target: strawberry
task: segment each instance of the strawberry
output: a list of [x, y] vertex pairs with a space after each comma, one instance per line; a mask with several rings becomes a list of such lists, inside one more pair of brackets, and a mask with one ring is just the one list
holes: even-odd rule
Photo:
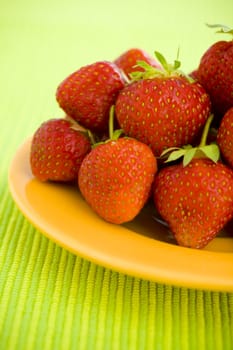
[[231, 107], [225, 114], [222, 119], [219, 127], [217, 133], [217, 142], [218, 144], [223, 157], [227, 164], [232, 168], [233, 168], [233, 107]]
[[[217, 144], [209, 145], [205, 145], [207, 125], [205, 129], [205, 136], [202, 140], [200, 146], [194, 149], [190, 147], [183, 149], [177, 150], [176, 153], [171, 153], [168, 159], [175, 160], [184, 154], [184, 162], [167, 166], [161, 169], [155, 178], [153, 197], [155, 205], [160, 215], [168, 224], [178, 244], [186, 247], [197, 248], [203, 248], [212, 240], [225, 225], [229, 221], [233, 218], [233, 172], [229, 167], [218, 161], [219, 151]], [[207, 154], [211, 159], [205, 158]], [[213, 118], [213, 115], [208, 121]]]
[[[206, 52], [202, 56], [198, 68], [195, 73], [198, 80], [209, 94], [211, 99], [213, 110], [214, 115], [215, 113], [216, 124], [219, 125], [220, 120], [229, 108], [233, 106], [233, 40], [229, 41], [224, 41], [222, 40], [217, 42], [210, 46]], [[224, 33], [228, 33], [233, 35], [233, 30], [223, 26], [218, 32]], [[211, 25], [211, 27], [219, 27], [219, 25]]]
[[136, 80], [120, 91], [116, 103], [116, 116], [120, 126], [128, 136], [135, 138], [151, 147], [156, 157], [159, 156], [163, 150], [169, 147], [178, 146], [191, 143], [204, 125], [210, 113], [210, 100], [208, 95], [200, 84], [192, 82], [178, 70], [180, 62], [176, 60], [173, 66], [167, 63], [164, 57], [156, 51], [155, 53], [163, 68], [159, 69], [152, 67], [145, 63], [142, 64], [145, 72], [136, 72], [132, 73]]
[[194, 159], [185, 167], [181, 164], [172, 165], [162, 169], [159, 173], [155, 180], [154, 201], [157, 209], [162, 217], [169, 225], [179, 245], [195, 248], [202, 248], [217, 235], [217, 234], [233, 216], [233, 171], [221, 163], [215, 163], [208, 159]]
[[111, 105], [115, 103], [116, 98], [120, 90], [124, 87], [125, 81], [118, 67], [113, 63], [105, 61], [101, 61], [82, 67], [70, 75], [57, 87], [56, 98], [61, 108], [71, 117], [77, 121], [83, 126], [94, 132], [103, 132], [107, 130], [109, 112]]
[[69, 121], [64, 119], [50, 119], [42, 124], [36, 131], [33, 136], [30, 153], [30, 163], [32, 172], [35, 177], [42, 181], [49, 181], [47, 180], [56, 181], [67, 182], [76, 180], [78, 171], [82, 161], [85, 156], [91, 149], [91, 144], [89, 138], [82, 132], [75, 130], [75, 126]]
[[197, 69], [194, 70], [189, 73], [189, 76], [194, 80], [198, 80], [198, 73]]
[[[125, 137], [118, 138], [119, 134], [116, 130], [113, 134], [110, 131], [110, 139], [105, 142], [95, 146], [90, 153], [86, 156], [81, 165], [78, 176], [78, 185], [83, 196], [86, 201], [99, 216], [110, 223], [119, 224], [133, 220], [140, 211], [147, 201], [151, 192], [151, 187], [157, 167], [156, 159], [148, 146], [134, 139]], [[111, 116], [110, 120], [112, 120], [113, 110], [111, 108]]]
[[132, 48], [123, 53], [117, 58], [116, 58], [114, 62], [125, 74], [128, 78], [131, 78], [131, 73], [135, 71], [143, 71], [143, 69], [142, 68], [137, 66], [138, 61], [144, 61], [151, 65], [156, 67], [159, 68], [159, 66], [154, 58], [150, 56], [147, 52], [141, 49], [137, 48]]

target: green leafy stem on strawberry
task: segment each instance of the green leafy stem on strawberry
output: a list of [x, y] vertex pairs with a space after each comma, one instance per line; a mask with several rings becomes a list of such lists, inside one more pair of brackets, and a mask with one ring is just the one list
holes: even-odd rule
[[193, 158], [207, 158], [211, 159], [215, 163], [219, 160], [220, 154], [219, 146], [215, 142], [208, 145], [206, 143], [209, 130], [212, 121], [214, 117], [212, 113], [207, 120], [203, 131], [200, 143], [196, 148], [191, 145], [185, 145], [181, 148], [177, 147], [172, 147], [167, 149], [163, 151], [160, 157], [161, 158], [168, 156], [165, 162], [169, 162], [174, 161], [182, 157], [183, 157], [183, 165], [185, 166], [189, 164]]
[[131, 81], [137, 81], [143, 79], [153, 79], [157, 77], [182, 76], [187, 78], [190, 82], [194, 82], [193, 78], [187, 75], [182, 71], [179, 69], [181, 65], [181, 63], [178, 59], [179, 54], [179, 50], [178, 49], [177, 57], [174, 61], [174, 63], [172, 64], [167, 62], [165, 58], [160, 52], [156, 51], [154, 52], [155, 56], [160, 64], [162, 68], [157, 68], [151, 65], [144, 61], [138, 61], [137, 64], [138, 67], [143, 68], [143, 71], [137, 71], [130, 73]]
[[88, 133], [91, 138], [92, 144], [92, 148], [94, 148], [99, 145], [102, 144], [115, 140], [116, 141], [123, 133], [123, 129], [120, 129], [114, 130], [114, 119], [115, 109], [115, 105], [113, 105], [110, 107], [109, 116], [109, 123], [108, 127], [109, 137], [104, 141], [95, 142], [93, 135], [89, 129], [88, 132]]
[[211, 28], [218, 28], [220, 29], [215, 32], [218, 33], [228, 34], [232, 35], [232, 41], [233, 39], [233, 29], [225, 25], [219, 24], [209, 24], [207, 23], [206, 25]]

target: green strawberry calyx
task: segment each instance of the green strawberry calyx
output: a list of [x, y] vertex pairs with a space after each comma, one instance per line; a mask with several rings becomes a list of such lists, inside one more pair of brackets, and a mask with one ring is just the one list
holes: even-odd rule
[[215, 32], [217, 33], [221, 33], [228, 34], [232, 35], [232, 41], [233, 39], [233, 28], [231, 28], [225, 25], [219, 24], [210, 24], [206, 23], [206, 25], [210, 28], [215, 28], [219, 29]]
[[208, 158], [212, 160], [212, 161], [216, 163], [219, 159], [220, 155], [220, 151], [218, 146], [216, 143], [212, 143], [208, 145], [206, 143], [209, 130], [211, 123], [213, 119], [213, 114], [211, 114], [207, 120], [205, 125], [203, 131], [200, 143], [197, 147], [193, 147], [190, 145], [186, 145], [181, 148], [176, 147], [172, 147], [167, 149], [163, 151], [160, 157], [162, 158], [168, 155], [168, 157], [165, 161], [165, 162], [169, 162], [177, 160], [182, 157], [183, 157], [183, 166], [185, 166], [189, 164], [193, 158]]
[[146, 62], [144, 61], [137, 61], [137, 65], [134, 67], [139, 67], [143, 69], [143, 71], [135, 71], [130, 74], [131, 82], [136, 81], [144, 79], [153, 79], [159, 77], [164, 77], [181, 76], [186, 77], [192, 83], [193, 79], [180, 70], [181, 63], [178, 58], [179, 54], [179, 50], [178, 49], [177, 57], [174, 61], [174, 63], [172, 64], [167, 62], [165, 58], [160, 52], [156, 51], [154, 53], [157, 60], [160, 64], [159, 68], [152, 66]]
[[67, 115], [66, 115], [64, 119], [68, 121], [70, 124], [71, 129], [75, 130], [76, 131], [81, 133], [87, 137], [88, 137], [91, 143], [91, 145], [94, 145], [96, 142], [95, 138], [93, 134], [90, 130], [85, 128], [81, 125], [75, 120], [71, 117]]
[[114, 130], [114, 121], [115, 107], [113, 104], [110, 109], [109, 118], [109, 139], [107, 141], [113, 140], [117, 140], [123, 132], [123, 130], [121, 129]]
[[113, 104], [110, 109], [109, 116], [109, 126], [108, 124], [109, 130], [109, 137], [107, 140], [98, 142], [92, 144], [92, 148], [94, 148], [98, 146], [99, 145], [104, 144], [110, 141], [114, 141], [118, 140], [118, 138], [122, 135], [123, 131], [123, 129], [118, 129], [114, 130], [114, 121], [115, 111], [115, 107]]

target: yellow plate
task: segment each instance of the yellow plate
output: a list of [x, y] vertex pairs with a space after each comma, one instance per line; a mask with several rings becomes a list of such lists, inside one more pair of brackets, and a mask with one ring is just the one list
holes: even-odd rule
[[233, 234], [233, 227], [229, 226], [203, 250], [199, 250], [181, 247], [175, 244], [165, 228], [153, 219], [153, 206], [147, 206], [133, 222], [120, 226], [107, 223], [97, 216], [82, 198], [77, 187], [50, 183], [41, 183], [32, 176], [29, 163], [30, 139], [19, 147], [12, 161], [9, 172], [9, 184], [12, 195], [16, 203], [24, 215], [40, 230], [49, 238], [68, 250], [93, 262], [114, 270], [134, 276], [158, 282], [193, 288], [226, 291], [233, 291]]

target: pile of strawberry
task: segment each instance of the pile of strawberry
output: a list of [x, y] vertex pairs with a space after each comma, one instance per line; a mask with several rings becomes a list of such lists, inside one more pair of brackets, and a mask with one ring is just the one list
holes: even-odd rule
[[[115, 224], [121, 224], [134, 219], [150, 199], [156, 211], [168, 225], [178, 244], [186, 247], [199, 248], [206, 246], [233, 217], [233, 41], [217, 41], [201, 57], [199, 66], [189, 76], [180, 71], [180, 63], [177, 59], [170, 65], [159, 52], [155, 52], [156, 60], [140, 49], [129, 49], [113, 62], [101, 61], [82, 67], [67, 77], [57, 88], [56, 97], [58, 104], [65, 113], [64, 118], [51, 119], [44, 122], [35, 132], [31, 143], [30, 162], [33, 175], [41, 181], [75, 182], [85, 200], [102, 219]], [[221, 32], [233, 34], [233, 31], [223, 26]]]

